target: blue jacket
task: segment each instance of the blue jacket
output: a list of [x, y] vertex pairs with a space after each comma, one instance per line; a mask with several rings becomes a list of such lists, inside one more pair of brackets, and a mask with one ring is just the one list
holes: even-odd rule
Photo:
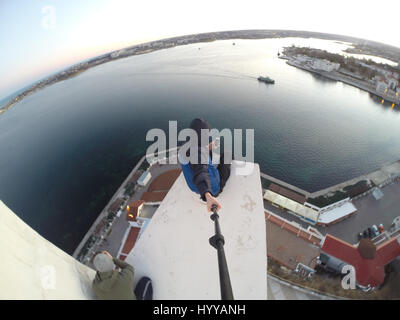
[[187, 184], [192, 191], [196, 193], [200, 194], [201, 198], [205, 201], [205, 193], [208, 192], [215, 196], [219, 193], [220, 189], [220, 178], [218, 170], [215, 164], [211, 163], [213, 162], [210, 156], [208, 165], [199, 163], [199, 164], [184, 163], [184, 160], [179, 157], [179, 161]]

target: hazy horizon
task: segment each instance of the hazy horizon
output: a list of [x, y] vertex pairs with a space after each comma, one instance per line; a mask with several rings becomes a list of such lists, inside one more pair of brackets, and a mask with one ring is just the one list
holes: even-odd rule
[[[400, 12], [400, 4], [396, 1], [388, 1], [384, 7], [377, 6], [375, 1], [353, 2], [339, 0], [331, 7], [321, 6], [318, 0], [310, 0], [299, 3], [295, 1], [268, 4], [262, 1], [250, 1], [245, 4], [224, 0], [216, 3], [207, 0], [198, 5], [176, 0], [166, 2], [158, 1], [141, 2], [121, 0], [117, 1], [97, 0], [64, 2], [59, 0], [48, 1], [40, 0], [22, 5], [18, 2], [0, 2], [0, 29], [4, 31], [0, 38], [4, 42], [2, 47], [6, 48], [0, 61], [0, 75], [5, 80], [0, 83], [0, 99], [3, 99], [24, 87], [40, 79], [83, 60], [115, 50], [145, 42], [192, 34], [237, 30], [294, 30], [342, 35], [379, 42], [400, 48], [400, 39], [396, 32], [396, 12]], [[379, 14], [380, 7], [383, 14]]]

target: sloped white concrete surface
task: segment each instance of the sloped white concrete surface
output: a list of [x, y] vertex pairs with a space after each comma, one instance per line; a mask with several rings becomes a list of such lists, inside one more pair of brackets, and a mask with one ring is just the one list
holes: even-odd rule
[[2, 245], [0, 263], [0, 299], [10, 300], [17, 299], [95, 299], [91, 287], [91, 282], [95, 275], [95, 271], [82, 264], [41, 236], [26, 224], [7, 207], [4, 203], [0, 201], [0, 241]]
[[[191, 192], [186, 185], [183, 175], [181, 174], [154, 215], [149, 224], [126, 260], [135, 267], [135, 284], [143, 275], [151, 278], [153, 283], [154, 299], [220, 299], [220, 294], [217, 252], [209, 243], [209, 239], [214, 233], [214, 223], [211, 219], [205, 205], [199, 200], [199, 196]], [[218, 198], [223, 208], [219, 211], [221, 231], [225, 238], [225, 251], [235, 299], [267, 299], [267, 277], [266, 230], [259, 168], [256, 163], [252, 172], [245, 175], [237, 175], [244, 172], [237, 167], [239, 163], [234, 161], [232, 165], [231, 175], [222, 193]]]

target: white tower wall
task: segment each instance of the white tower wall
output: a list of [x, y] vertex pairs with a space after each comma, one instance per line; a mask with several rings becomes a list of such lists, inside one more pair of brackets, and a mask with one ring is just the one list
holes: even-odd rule
[[95, 275], [95, 271], [77, 261], [69, 255], [45, 239], [25, 223], [7, 207], [4, 203], [0, 201], [0, 242], [2, 246], [0, 254], [0, 299], [8, 300], [19, 299], [90, 299], [94, 298], [91, 286], [91, 282]]

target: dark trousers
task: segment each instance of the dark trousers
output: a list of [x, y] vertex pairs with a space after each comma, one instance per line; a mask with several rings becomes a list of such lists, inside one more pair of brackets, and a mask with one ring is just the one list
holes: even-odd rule
[[217, 168], [220, 178], [220, 190], [218, 194], [218, 195], [222, 192], [225, 185], [230, 176], [231, 166], [231, 164], [229, 163], [224, 164], [224, 155], [223, 153], [220, 157], [220, 162]]

